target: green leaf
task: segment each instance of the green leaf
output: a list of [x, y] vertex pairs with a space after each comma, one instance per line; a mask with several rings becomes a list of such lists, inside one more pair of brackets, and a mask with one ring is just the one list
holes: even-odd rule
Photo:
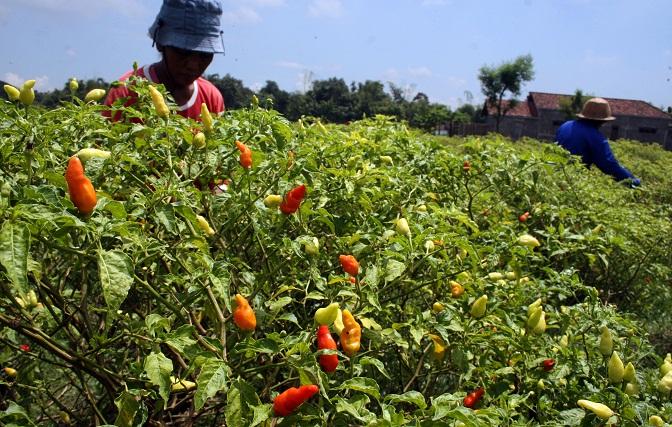
[[370, 378], [364, 377], [356, 377], [345, 381], [339, 386], [334, 389], [347, 390], [353, 390], [365, 393], [379, 400], [380, 396], [379, 387], [376, 381]]
[[421, 410], [427, 407], [424, 397], [419, 391], [411, 390], [401, 395], [397, 394], [390, 394], [385, 397], [385, 401], [388, 401], [392, 403], [400, 403], [398, 402], [408, 403], [412, 404], [416, 406]]
[[225, 410], [225, 415], [226, 425], [231, 426], [241, 426], [246, 425], [243, 415], [243, 405], [241, 393], [235, 383], [228, 389], [227, 396], [227, 404]]
[[170, 376], [173, 370], [173, 365], [171, 360], [161, 353], [152, 352], [145, 360], [144, 369], [149, 379], [152, 384], [159, 387], [159, 394], [164, 401], [164, 409], [166, 406], [170, 391], [171, 383]]
[[177, 232], [176, 219], [174, 209], [172, 205], [161, 205], [155, 209], [156, 218], [158, 223], [162, 225], [169, 233], [174, 234]]
[[135, 425], [133, 422], [137, 412], [140, 407], [140, 401], [137, 396], [129, 391], [123, 391], [119, 397], [115, 400], [115, 404], [118, 409], [118, 414], [114, 422], [115, 426], [122, 427], [132, 427]]
[[259, 405], [249, 405], [250, 409], [252, 409], [253, 413], [253, 418], [251, 423], [249, 427], [254, 427], [258, 425], [267, 420], [273, 416], [272, 410], [273, 404], [261, 404]]
[[389, 282], [399, 277], [405, 270], [407, 266], [403, 263], [392, 259], [388, 259], [386, 267], [386, 272], [385, 281]]
[[[13, 418], [15, 419], [20, 418], [25, 420], [31, 425], [36, 425], [32, 420], [24, 408], [13, 401], [9, 401], [6, 409], [0, 413], [0, 419]], [[25, 425], [24, 423], [20, 425]]]
[[27, 274], [28, 264], [28, 258], [30, 247], [30, 233], [27, 227], [21, 224], [6, 221], [3, 225], [0, 231], [0, 263], [4, 267], [11, 282], [21, 294], [25, 294], [28, 290]]
[[192, 336], [195, 330], [195, 327], [191, 325], [182, 325], [177, 329], [167, 335], [164, 341], [167, 344], [183, 355], [186, 348], [196, 344], [197, 342]]
[[119, 308], [121, 304], [126, 298], [133, 282], [133, 269], [131, 260], [126, 254], [120, 251], [110, 251], [98, 250], [98, 259], [99, 275], [103, 291], [104, 298], [109, 309], [114, 313]]
[[127, 218], [127, 213], [122, 202], [111, 200], [107, 200], [102, 207], [104, 210], [110, 212], [114, 218], [119, 220]]
[[200, 410], [204, 405], [206, 400], [212, 397], [218, 392], [226, 388], [226, 383], [228, 367], [224, 361], [216, 358], [209, 358], [203, 365], [196, 381], [198, 387], [194, 397], [194, 406], [196, 410]]
[[267, 305], [272, 313], [276, 313], [282, 309], [282, 308], [291, 303], [294, 301], [293, 298], [286, 296], [267, 304]]
[[379, 360], [372, 357], [366, 356], [360, 357], [359, 363], [364, 366], [369, 365], [373, 366], [384, 376], [389, 379], [391, 379], [391, 377], [387, 371], [382, 361]]
[[164, 333], [170, 331], [171, 327], [170, 320], [167, 318], [158, 314], [152, 313], [145, 318], [145, 323], [147, 327], [149, 332], [152, 336], [156, 336], [157, 332], [159, 332], [159, 329], [163, 329]]

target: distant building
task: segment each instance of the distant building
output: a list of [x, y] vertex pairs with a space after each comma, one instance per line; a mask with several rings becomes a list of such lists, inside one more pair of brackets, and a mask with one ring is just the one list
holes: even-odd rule
[[[603, 125], [600, 130], [611, 141], [619, 138], [658, 143], [672, 151], [672, 116], [644, 101], [610, 98], [605, 98], [611, 106], [612, 114], [616, 119]], [[568, 95], [537, 92], [530, 92], [526, 99], [519, 102], [500, 119], [500, 133], [516, 140], [524, 136], [553, 141], [557, 128], [567, 120], [566, 113], [560, 109], [560, 101], [564, 99], [569, 100], [572, 95]], [[488, 124], [494, 129], [496, 121], [496, 108], [486, 104], [483, 109]]]

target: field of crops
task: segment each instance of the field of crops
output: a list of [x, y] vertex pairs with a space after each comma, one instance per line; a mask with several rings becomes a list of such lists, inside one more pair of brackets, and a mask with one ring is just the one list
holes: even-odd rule
[[[0, 369], [0, 425], [101, 425], [364, 426], [657, 425], [672, 421], [672, 358], [672, 289], [672, 153], [634, 142], [620, 141], [612, 145], [620, 161], [642, 179], [643, 185], [634, 190], [586, 167], [556, 146], [527, 139], [513, 142], [496, 135], [453, 139], [425, 135], [382, 115], [336, 127], [308, 117], [292, 124], [262, 103], [214, 117], [213, 125], [157, 114], [146, 86], [140, 85], [138, 104], [123, 111], [135, 123], [110, 123], [100, 115], [101, 105], [76, 99], [50, 111], [4, 101], [0, 102]], [[76, 152], [86, 175], [68, 168]], [[95, 202], [87, 188], [87, 177], [95, 190]]]

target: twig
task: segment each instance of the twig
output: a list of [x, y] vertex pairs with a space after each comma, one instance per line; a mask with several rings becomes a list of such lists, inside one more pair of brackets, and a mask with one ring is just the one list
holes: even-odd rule
[[433, 344], [429, 343], [425, 348], [419, 360], [414, 373], [412, 377], [409, 380], [403, 389], [403, 392], [406, 392], [411, 386], [415, 380], [418, 376], [424, 362], [424, 359], [427, 353]]

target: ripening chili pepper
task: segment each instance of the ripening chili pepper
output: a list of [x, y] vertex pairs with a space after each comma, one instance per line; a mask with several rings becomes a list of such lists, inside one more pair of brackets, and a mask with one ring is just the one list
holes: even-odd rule
[[6, 374], [10, 377], [12, 378], [16, 378], [18, 373], [16, 370], [16, 369], [9, 367], [4, 367], [3, 369]]
[[317, 309], [314, 316], [315, 322], [319, 325], [327, 326], [332, 324], [336, 319], [338, 315], [339, 309], [339, 303], [335, 302], [325, 307]]
[[445, 343], [442, 338], [437, 335], [433, 334], [428, 334], [433, 343], [433, 358], [438, 361], [443, 360], [445, 356], [447, 347]]
[[600, 329], [601, 333], [599, 345], [599, 350], [602, 355], [606, 356], [610, 356], [613, 350], [613, 341], [610, 330], [606, 326], [602, 326]]
[[601, 419], [606, 420], [613, 416], [614, 412], [607, 406], [603, 404], [582, 399], [577, 401], [578, 406], [583, 407], [581, 408], [589, 410]]
[[94, 148], [83, 148], [78, 151], [75, 155], [80, 158], [81, 161], [85, 162], [93, 158], [107, 159], [111, 156], [111, 152], [106, 150], [102, 150]]
[[169, 116], [170, 112], [168, 107], [162, 94], [153, 86], [149, 86], [150, 97], [155, 108], [158, 116], [165, 119]]
[[[336, 350], [337, 346], [335, 341], [330, 332], [328, 326], [324, 325], [320, 325], [317, 332], [317, 346], [318, 350]], [[335, 371], [339, 363], [337, 354], [323, 354], [319, 356], [319, 363], [324, 371], [330, 373]]]
[[279, 195], [273, 194], [269, 194], [271, 195], [266, 196], [263, 201], [264, 205], [268, 208], [272, 208], [277, 207], [282, 203], [283, 199], [283, 197]]
[[664, 427], [665, 423], [665, 421], [659, 416], [655, 415], [651, 415], [648, 420], [650, 425], [654, 426], [655, 427]]
[[450, 281], [449, 283], [451, 288], [451, 294], [452, 298], [459, 298], [464, 292], [464, 287], [458, 282], [454, 281]]
[[15, 101], [19, 99], [20, 93], [19, 89], [11, 85], [7, 84], [6, 83], [3, 87], [10, 101]]
[[623, 380], [625, 372], [625, 368], [623, 363], [616, 351], [613, 351], [607, 366], [608, 377], [611, 383], [620, 384]]
[[106, 91], [103, 89], [92, 89], [86, 94], [84, 99], [86, 103], [91, 102], [96, 102], [103, 98], [105, 95]]
[[203, 124], [204, 128], [206, 132], [212, 132], [213, 128], [213, 119], [211, 114], [210, 113], [206, 103], [202, 103], [201, 106], [201, 120]]
[[408, 223], [406, 219], [402, 217], [395, 221], [395, 228], [397, 232], [398, 233], [406, 236], [410, 236], [411, 232]]
[[315, 385], [303, 385], [299, 387], [292, 387], [286, 390], [275, 397], [273, 405], [274, 413], [276, 416], [285, 417], [292, 413], [307, 400], [319, 391], [319, 388]]
[[23, 104], [27, 106], [32, 104], [35, 98], [35, 94], [33, 88], [35, 84], [35, 80], [28, 80], [24, 82], [24, 83], [20, 91], [19, 99]]
[[199, 227], [206, 235], [211, 236], [215, 235], [216, 231], [212, 228], [206, 218], [200, 215], [196, 215], [196, 217]]
[[282, 213], [289, 215], [295, 213], [299, 208], [302, 201], [305, 196], [306, 189], [305, 185], [300, 185], [287, 192], [281, 203], [279, 207]]
[[79, 87], [79, 85], [77, 79], [73, 78], [71, 78], [68, 84], [69, 89], [71, 93], [73, 93], [77, 91]]
[[192, 144], [195, 149], [201, 149], [205, 147], [206, 145], [206, 138], [204, 133], [199, 131], [195, 133], [192, 139]]
[[90, 215], [93, 211], [97, 202], [95, 190], [90, 180], [85, 176], [83, 166], [79, 157], [73, 156], [69, 160], [65, 175], [66, 180], [71, 201], [76, 206], [80, 213], [86, 215]]
[[550, 371], [554, 368], [555, 364], [555, 360], [551, 358], [550, 359], [546, 359], [542, 362], [542, 366], [545, 372], [546, 371]]
[[471, 168], [471, 164], [469, 160], [465, 160], [463, 163], [463, 169], [465, 172], [469, 172]]
[[359, 264], [357, 260], [354, 256], [350, 255], [340, 255], [339, 260], [344, 271], [352, 276], [357, 276], [359, 272]]
[[256, 327], [256, 317], [254, 312], [250, 306], [246, 298], [239, 294], [236, 294], [235, 297], [236, 308], [234, 309], [233, 316], [234, 323], [242, 330], [247, 331], [254, 331]]
[[341, 344], [344, 353], [351, 357], [359, 351], [361, 343], [361, 327], [349, 311], [346, 309], [342, 311], [342, 317], [344, 328], [341, 333]]
[[241, 165], [246, 169], [251, 168], [252, 164], [252, 153], [250, 149], [246, 145], [239, 141], [235, 141], [236, 145], [241, 152], [239, 161]]
[[484, 316], [487, 308], [487, 303], [488, 299], [487, 295], [483, 295], [477, 299], [473, 302], [471, 307], [470, 314], [475, 318], [480, 318]]

